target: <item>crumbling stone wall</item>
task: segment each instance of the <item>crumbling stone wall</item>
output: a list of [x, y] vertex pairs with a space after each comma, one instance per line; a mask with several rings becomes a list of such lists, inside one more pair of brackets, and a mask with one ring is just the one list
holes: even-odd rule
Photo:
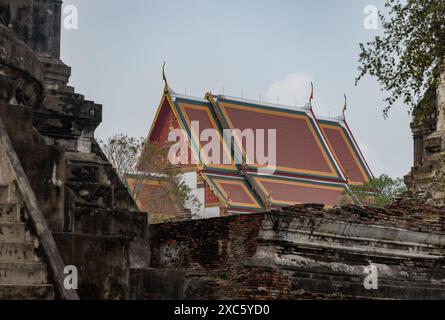
[[9, 11], [10, 23], [7, 24], [21, 40], [27, 44], [34, 52], [40, 56], [60, 58], [60, 40], [61, 10], [62, 0], [17, 0], [11, 1], [7, 0], [3, 0], [4, 6], [7, 7], [9, 1]]
[[[443, 211], [434, 207], [409, 200], [399, 200], [386, 209], [366, 208], [351, 206], [326, 210], [322, 206], [314, 205], [297, 206], [281, 211], [259, 214], [155, 225], [151, 226], [152, 266], [160, 269], [146, 277], [151, 278], [171, 269], [181, 272], [182, 281], [175, 280], [181, 286], [173, 292], [180, 292], [184, 298], [193, 299], [205, 298], [230, 299], [356, 299], [360, 298], [379, 299], [445, 299], [445, 272], [443, 268], [445, 243]], [[372, 264], [377, 267], [379, 290], [367, 290], [364, 285], [366, 267]], [[167, 292], [163, 297], [158, 291], [158, 296], [168, 299]], [[156, 291], [156, 286], [149, 288]]]

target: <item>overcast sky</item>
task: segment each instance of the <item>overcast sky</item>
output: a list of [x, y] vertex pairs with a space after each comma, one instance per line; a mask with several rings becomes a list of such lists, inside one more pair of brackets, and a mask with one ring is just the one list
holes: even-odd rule
[[216, 94], [224, 92], [228, 95], [267, 100], [301, 107], [308, 101], [310, 81], [315, 85], [314, 109], [317, 115], [336, 116], [341, 113], [344, 92], [348, 97], [347, 120], [367, 159], [374, 174], [387, 173], [394, 177], [400, 177], [409, 172], [412, 161], [412, 141], [409, 125], [410, 118], [406, 107], [400, 104], [391, 111], [389, 119], [384, 120], [382, 112], [385, 92], [381, 92], [375, 79], [367, 78], [356, 87], [354, 81], [357, 75], [359, 44], [370, 40], [382, 30], [368, 30], [362, 25], [365, 18], [364, 8], [371, 4], [382, 10], [384, 0], [290, 0], [286, 1], [194, 0], [64, 0], [64, 6], [75, 5], [79, 12], [78, 30], [62, 29], [62, 60], [72, 67], [71, 85], [80, 93], [104, 107], [103, 121], [95, 136], [103, 138], [119, 132], [139, 137], [147, 135], [161, 97], [163, 85], [161, 70], [163, 60], [167, 62], [166, 71], [170, 86], [179, 93], [202, 97], [209, 90]]

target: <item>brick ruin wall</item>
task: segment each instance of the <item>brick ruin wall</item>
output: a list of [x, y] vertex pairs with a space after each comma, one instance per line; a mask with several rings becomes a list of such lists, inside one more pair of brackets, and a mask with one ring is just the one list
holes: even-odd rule
[[[443, 212], [432, 207], [406, 201], [399, 201], [386, 209], [364, 208], [350, 206], [326, 210], [319, 206], [310, 205], [293, 207], [284, 211], [192, 221], [152, 225], [150, 232], [153, 270], [143, 275], [145, 286], [145, 298], [170, 299], [337, 299], [445, 299], [444, 245], [445, 245]], [[363, 269], [371, 264], [378, 268], [378, 290], [366, 290], [363, 284], [366, 274]]]
[[234, 281], [246, 271], [244, 263], [255, 255], [258, 245], [257, 237], [264, 215], [260, 214], [251, 214], [253, 215], [236, 216], [203, 220], [188, 221], [176, 223], [159, 224], [151, 226], [152, 267], [163, 269], [172, 269], [185, 272], [185, 279], [183, 297], [188, 298], [215, 299], [229, 298], [237, 295], [236, 291], [241, 288], [236, 288]]

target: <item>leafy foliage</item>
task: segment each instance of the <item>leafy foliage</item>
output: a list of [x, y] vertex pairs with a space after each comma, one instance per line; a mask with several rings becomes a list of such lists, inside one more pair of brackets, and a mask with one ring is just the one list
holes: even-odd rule
[[107, 157], [113, 166], [116, 170], [119, 176], [125, 181], [124, 177], [125, 174], [136, 173], [136, 165], [141, 151], [144, 144], [144, 139], [139, 139], [123, 134], [117, 134], [110, 137], [105, 140], [99, 140], [99, 144]]
[[192, 195], [192, 190], [186, 183], [179, 167], [172, 165], [168, 159], [169, 144], [167, 144], [163, 147], [153, 143], [147, 142], [143, 146], [137, 168], [139, 172], [158, 174], [161, 178], [162, 188], [160, 188], [155, 196], [152, 196], [152, 202], [151, 204], [157, 207], [156, 202], [173, 201], [178, 208], [191, 207], [199, 206], [200, 204], [198, 199]]
[[445, 62], [445, 0], [387, 0], [385, 7], [388, 11], [387, 15], [379, 12], [380, 18], [384, 31], [382, 36], [378, 36], [372, 41], [366, 44], [360, 44], [361, 51], [359, 60], [360, 64], [359, 68], [360, 74], [355, 82], [359, 82], [366, 74], [376, 77], [384, 90], [391, 94], [385, 99], [386, 105], [384, 112], [385, 118], [396, 101], [401, 100], [410, 107], [410, 112], [417, 105], [427, 89], [437, 87], [441, 70]]
[[121, 179], [127, 185], [127, 176], [132, 175], [137, 180], [130, 190], [136, 202], [138, 201], [144, 180], [148, 179], [159, 182], [159, 187], [154, 190], [150, 197], [149, 208], [141, 208], [151, 213], [162, 211], [166, 204], [172, 204], [179, 209], [186, 207], [195, 206], [199, 206], [199, 200], [194, 197], [191, 189], [186, 183], [180, 169], [172, 165], [168, 160], [168, 146], [163, 148], [155, 144], [146, 142], [144, 138], [136, 138], [123, 134], [116, 134], [104, 141], [100, 139], [99, 144]]
[[356, 185], [350, 186], [350, 191], [353, 196], [353, 201], [357, 204], [361, 205], [365, 204], [370, 206], [383, 207], [386, 205], [394, 198], [398, 195], [406, 191], [406, 188], [402, 178], [398, 178], [394, 179], [385, 174], [383, 174], [378, 177], [370, 179], [369, 181], [362, 185]]

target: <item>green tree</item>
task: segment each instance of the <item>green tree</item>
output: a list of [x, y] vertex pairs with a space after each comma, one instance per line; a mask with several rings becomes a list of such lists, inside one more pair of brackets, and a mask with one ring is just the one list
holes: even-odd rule
[[394, 179], [385, 174], [383, 174], [378, 177], [372, 178], [367, 182], [362, 185], [354, 185], [350, 186], [350, 193], [351, 193], [353, 202], [360, 205], [366, 205], [378, 207], [383, 207], [387, 205], [394, 198], [400, 194], [406, 191], [406, 188], [402, 178], [398, 178]]
[[[155, 174], [162, 180], [162, 187], [157, 190], [156, 195], [152, 195], [152, 202], [150, 205], [154, 210], [164, 202], [169, 201], [173, 201], [177, 208], [196, 207], [200, 206], [199, 200], [192, 194], [192, 190], [186, 183], [183, 175], [179, 167], [171, 164], [168, 158], [169, 145], [168, 143], [162, 147], [154, 143], [149, 142], [145, 142], [142, 147], [136, 167], [142, 178], [141, 183], [145, 174]], [[140, 186], [136, 185], [132, 192], [137, 200], [140, 190]]]
[[395, 102], [400, 100], [408, 106], [410, 112], [415, 108], [428, 89], [437, 87], [441, 70], [445, 62], [445, 0], [387, 0], [385, 6], [387, 13], [379, 12], [383, 32], [383, 36], [378, 36], [372, 41], [365, 44], [361, 43], [360, 63], [359, 69], [360, 73], [355, 82], [359, 82], [366, 74], [376, 77], [384, 90], [391, 94], [385, 99], [384, 117], [388, 116], [388, 112]]
[[[151, 213], [161, 211], [156, 209], [162, 208], [165, 203], [173, 203], [178, 209], [188, 207], [196, 207], [200, 205], [199, 201], [192, 193], [191, 189], [184, 180], [183, 174], [178, 167], [172, 165], [168, 160], [168, 145], [163, 148], [155, 144], [149, 143], [143, 138], [137, 138], [131, 137], [125, 134], [117, 134], [104, 140], [99, 140], [100, 146], [121, 179], [128, 187], [135, 201], [138, 202], [143, 183], [146, 179], [157, 180], [161, 182], [159, 186], [150, 196], [149, 208], [140, 208]], [[130, 187], [127, 180], [130, 175], [133, 180], [134, 184]]]
[[144, 144], [144, 139], [139, 139], [123, 134], [116, 134], [106, 139], [98, 141], [102, 150], [117, 172], [120, 178], [125, 182], [124, 176], [127, 174], [131, 174], [136, 172], [136, 165]]

